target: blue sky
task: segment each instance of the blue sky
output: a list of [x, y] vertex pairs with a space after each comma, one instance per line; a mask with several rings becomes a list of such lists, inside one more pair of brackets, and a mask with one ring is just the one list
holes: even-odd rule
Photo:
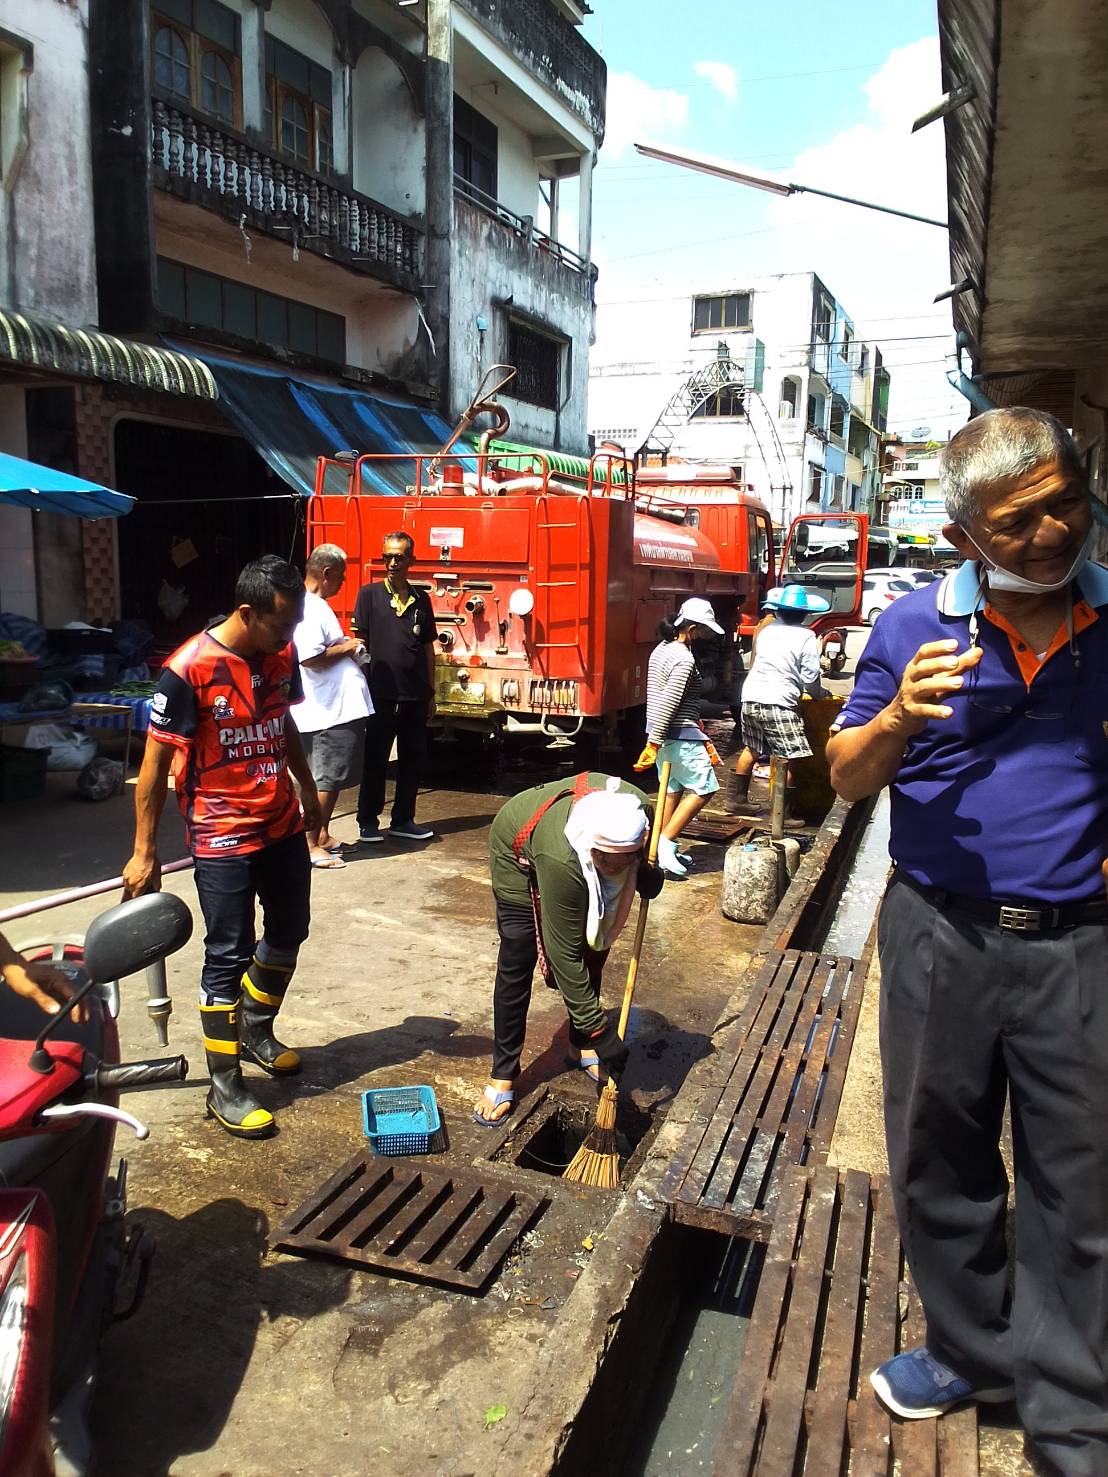
[[786, 0], [773, 6], [746, 0], [687, 0], [680, 6], [653, 0], [596, 0], [584, 34], [603, 53], [609, 69], [609, 133], [594, 178], [594, 256], [600, 269], [599, 299], [641, 301], [648, 333], [650, 295], [687, 285], [741, 285], [745, 275], [814, 269], [843, 303], [863, 337], [880, 344], [893, 368], [892, 420], [900, 430], [925, 423], [941, 434], [965, 420], [964, 403], [949, 391], [942, 371], [949, 344], [950, 309], [931, 300], [950, 281], [945, 232], [802, 196], [785, 200], [643, 159], [630, 146], [641, 138], [728, 158], [761, 172], [944, 218], [946, 214], [942, 124], [911, 136], [910, 121], [941, 94], [934, 0], [853, 0], [836, 7], [823, 0]]

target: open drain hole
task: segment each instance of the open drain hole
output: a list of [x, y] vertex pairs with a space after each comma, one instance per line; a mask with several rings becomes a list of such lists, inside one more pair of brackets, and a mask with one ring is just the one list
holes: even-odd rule
[[[519, 1167], [560, 1178], [584, 1142], [595, 1121], [595, 1109], [549, 1101], [537, 1114], [534, 1126], [520, 1136], [508, 1140], [497, 1157], [509, 1159]], [[625, 1115], [621, 1113], [616, 1130], [616, 1145], [622, 1172], [651, 1123], [647, 1114]]]

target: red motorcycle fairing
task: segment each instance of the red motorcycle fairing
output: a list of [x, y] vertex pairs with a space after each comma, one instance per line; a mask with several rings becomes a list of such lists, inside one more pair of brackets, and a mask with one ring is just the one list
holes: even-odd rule
[[[59, 1350], [87, 1267], [103, 1211], [103, 1187], [112, 1153], [115, 1124], [105, 1120], [62, 1120], [63, 1131], [55, 1124], [35, 1124], [29, 1114], [15, 1131], [0, 1134], [0, 1184], [40, 1188], [51, 1204], [57, 1229], [57, 1268], [55, 1301], [56, 1339]], [[62, 1049], [67, 1063], [87, 1051], [92, 1061], [117, 1062], [119, 1057], [117, 1026], [95, 993], [89, 1000], [88, 1020], [75, 1023], [66, 1015], [45, 1043], [52, 1055]], [[9, 991], [0, 991], [0, 1047], [23, 1068], [45, 1016], [33, 1003]], [[6, 1066], [0, 1068], [0, 1100], [10, 1097]], [[55, 1072], [38, 1079], [49, 1084], [65, 1072], [72, 1079], [70, 1067], [55, 1067]], [[117, 1093], [101, 1093], [98, 1100], [118, 1104]]]
[[49, 1477], [54, 1468], [48, 1422], [54, 1312], [55, 1242], [53, 1214], [47, 1197], [35, 1189], [0, 1190], [0, 1340], [0, 1400], [6, 1387], [9, 1360], [15, 1360], [11, 1397], [6, 1408], [0, 1403], [0, 1477]]
[[70, 1125], [65, 1121], [38, 1120], [41, 1110], [56, 1101], [81, 1078], [84, 1049], [78, 1042], [47, 1040], [46, 1047], [55, 1065], [50, 1073], [38, 1073], [28, 1066], [30, 1051], [27, 1040], [0, 1039], [0, 1140], [22, 1137], [30, 1132], [65, 1131]]

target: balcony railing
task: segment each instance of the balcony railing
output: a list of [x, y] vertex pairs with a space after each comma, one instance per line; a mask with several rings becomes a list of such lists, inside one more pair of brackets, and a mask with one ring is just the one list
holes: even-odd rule
[[174, 190], [179, 182], [218, 204], [245, 212], [260, 227], [289, 234], [294, 245], [338, 257], [356, 267], [383, 266], [414, 277], [420, 270], [423, 234], [419, 227], [370, 198], [290, 163], [275, 153], [264, 151], [244, 136], [194, 114], [180, 105], [155, 97], [152, 102], [152, 156], [156, 184]]
[[588, 276], [592, 273], [591, 264], [577, 252], [538, 229], [535, 225], [533, 218], [519, 215], [460, 175], [454, 174], [455, 195], [468, 201], [484, 212], [498, 219], [531, 246], [555, 257], [570, 269]]

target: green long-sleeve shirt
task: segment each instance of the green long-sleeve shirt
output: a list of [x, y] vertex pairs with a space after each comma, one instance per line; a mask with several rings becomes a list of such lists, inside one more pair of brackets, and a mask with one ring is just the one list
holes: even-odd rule
[[[563, 833], [574, 801], [569, 793], [548, 809], [521, 850], [534, 871], [539, 890], [544, 951], [577, 1032], [590, 1037], [604, 1027], [605, 1017], [592, 990], [586, 960], [588, 949], [586, 938], [588, 892], [579, 861]], [[516, 863], [512, 841], [546, 800], [561, 790], [573, 791], [574, 778], [529, 788], [506, 802], [492, 823], [490, 837], [491, 880], [495, 895], [506, 903], [531, 907], [527, 872]], [[649, 825], [654, 811], [645, 794], [632, 785], [620, 782], [619, 791], [636, 796], [643, 805]], [[609, 776], [592, 771], [588, 777], [591, 788], [602, 789]]]

